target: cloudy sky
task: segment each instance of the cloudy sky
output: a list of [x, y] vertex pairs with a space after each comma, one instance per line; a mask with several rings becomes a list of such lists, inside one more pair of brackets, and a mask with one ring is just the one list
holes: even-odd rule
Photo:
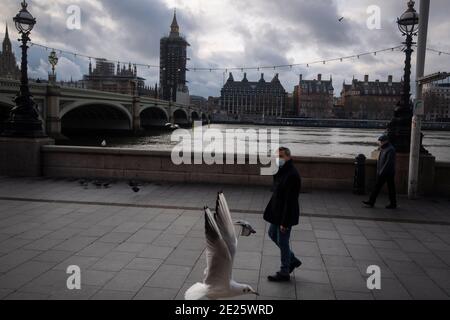
[[[183, 0], [30, 0], [29, 10], [37, 19], [37, 24], [32, 34], [32, 40], [37, 43], [97, 57], [155, 65], [159, 65], [159, 39], [168, 33], [175, 6], [181, 31], [191, 45], [189, 49], [190, 67], [236, 67], [303, 63], [388, 48], [399, 45], [402, 39], [396, 25], [396, 19], [406, 8], [407, 0]], [[257, 80], [261, 71], [269, 81], [277, 72], [286, 90], [290, 92], [298, 81], [298, 75], [303, 74], [304, 79], [315, 79], [320, 72], [326, 78], [333, 77], [336, 94], [340, 92], [344, 79], [349, 83], [353, 76], [361, 80], [368, 73], [371, 79], [385, 80], [391, 73], [398, 82], [402, 76], [404, 55], [399, 51], [368, 56], [348, 61], [297, 67], [280, 70], [247, 71], [249, 80]], [[450, 4], [449, 0], [432, 0], [431, 6], [428, 47], [450, 52], [449, 23], [448, 14]], [[224, 72], [192, 72], [188, 74], [190, 93], [204, 96], [218, 96], [224, 79]], [[57, 67], [58, 77], [63, 80], [80, 79], [88, 67], [88, 60], [63, 54]], [[32, 46], [30, 54], [30, 72], [33, 77], [45, 78], [50, 68], [47, 62], [48, 51]], [[4, 23], [9, 22], [11, 39], [17, 39], [11, 18], [18, 12], [20, 0], [1, 0], [0, 33], [3, 39]], [[450, 71], [450, 56], [428, 53], [426, 72]], [[66, 27], [67, 7], [77, 5], [81, 10], [81, 30], [70, 30]], [[380, 8], [381, 28], [372, 30], [367, 27], [367, 21], [372, 15], [366, 11], [370, 5], [376, 5]], [[139, 68], [138, 73], [152, 85], [159, 81], [158, 69]], [[234, 72], [235, 79], [240, 79], [243, 75], [240, 70]], [[18, 43], [14, 41], [17, 56]]]

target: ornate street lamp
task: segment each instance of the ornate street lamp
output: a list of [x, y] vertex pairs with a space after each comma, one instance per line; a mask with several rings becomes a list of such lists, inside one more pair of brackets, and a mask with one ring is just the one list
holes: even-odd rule
[[28, 4], [24, 0], [21, 4], [22, 8], [18, 14], [14, 18], [15, 25], [21, 36], [20, 42], [22, 42], [21, 79], [20, 91], [14, 101], [16, 105], [11, 111], [9, 120], [6, 123], [6, 128], [2, 135], [2, 136], [13, 137], [21, 137], [38, 138], [46, 136], [43, 130], [41, 121], [40, 121], [36, 103], [34, 101], [30, 92], [28, 83], [27, 52], [28, 47], [27, 44], [30, 40], [29, 35], [31, 31], [36, 23], [36, 20], [27, 9]]
[[413, 107], [411, 101], [411, 87], [410, 83], [411, 79], [411, 57], [413, 52], [412, 45], [416, 43], [413, 42], [413, 37], [417, 35], [419, 24], [419, 15], [414, 8], [415, 1], [410, 0], [408, 3], [408, 8], [397, 21], [399, 29], [404, 37], [405, 35], [407, 40], [403, 43], [406, 46], [404, 50], [406, 58], [405, 61], [402, 98], [398, 103], [394, 113], [394, 117], [388, 126], [388, 134], [397, 151], [401, 153], [409, 153], [410, 149], [411, 129], [411, 122], [413, 114]]
[[55, 51], [53, 50], [50, 54], [48, 58], [48, 60], [50, 64], [52, 67], [52, 75], [54, 79], [56, 75], [55, 72], [55, 68], [59, 60], [57, 56]]

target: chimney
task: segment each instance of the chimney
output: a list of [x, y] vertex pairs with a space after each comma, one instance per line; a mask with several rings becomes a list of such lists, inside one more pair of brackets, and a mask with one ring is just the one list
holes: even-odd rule
[[300, 74], [299, 79], [299, 84], [301, 84], [303, 79], [301, 78], [303, 78], [302, 74]]
[[393, 76], [391, 75], [388, 76], [388, 81], [389, 85], [392, 85], [393, 80]]
[[322, 79], [322, 75], [320, 74], [318, 74], [318, 81], [321, 81]]
[[364, 80], [365, 83], [367, 84], [369, 81], [369, 75], [365, 75]]

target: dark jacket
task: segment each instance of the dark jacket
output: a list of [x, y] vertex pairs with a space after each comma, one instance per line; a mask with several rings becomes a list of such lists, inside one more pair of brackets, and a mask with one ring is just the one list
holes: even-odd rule
[[377, 172], [378, 176], [388, 177], [395, 176], [396, 166], [396, 151], [394, 147], [391, 143], [387, 143], [381, 147], [380, 153], [377, 164]]
[[299, 224], [299, 202], [298, 200], [301, 187], [301, 178], [297, 170], [293, 164], [293, 160], [289, 160], [285, 164], [277, 173], [274, 177], [274, 183], [272, 188], [273, 194], [270, 201], [265, 210], [264, 215], [264, 220], [272, 224], [280, 226], [289, 227]]

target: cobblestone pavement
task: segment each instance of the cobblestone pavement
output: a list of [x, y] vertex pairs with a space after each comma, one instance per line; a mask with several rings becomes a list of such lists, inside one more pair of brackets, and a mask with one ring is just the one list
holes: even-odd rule
[[[108, 188], [97, 188], [91, 184], [86, 188], [73, 179], [20, 179], [0, 178], [0, 299], [182, 299], [185, 291], [190, 285], [201, 280], [205, 265], [204, 250], [204, 225], [202, 207], [206, 204], [214, 207], [216, 191], [224, 191], [235, 219], [241, 218], [250, 222], [257, 231], [255, 236], [240, 239], [234, 272], [235, 279], [252, 285], [261, 294], [260, 299], [450, 299], [450, 200], [437, 198], [412, 201], [400, 198], [400, 209], [396, 211], [385, 210], [386, 198], [380, 198], [379, 208], [365, 210], [360, 203], [365, 198], [343, 191], [314, 191], [300, 195], [302, 214], [300, 225], [294, 228], [292, 235], [292, 249], [303, 262], [303, 266], [295, 272], [291, 282], [280, 284], [269, 283], [265, 278], [279, 268], [279, 251], [266, 235], [267, 225], [260, 216], [270, 196], [268, 188], [228, 186], [171, 184], [145, 184], [137, 194], [124, 182], [115, 182]], [[71, 265], [78, 265], [81, 269], [81, 290], [68, 290], [66, 268]], [[378, 265], [381, 269], [381, 290], [368, 290], [366, 268], [371, 265]], [[239, 299], [256, 299], [256, 296], [244, 296]]]

